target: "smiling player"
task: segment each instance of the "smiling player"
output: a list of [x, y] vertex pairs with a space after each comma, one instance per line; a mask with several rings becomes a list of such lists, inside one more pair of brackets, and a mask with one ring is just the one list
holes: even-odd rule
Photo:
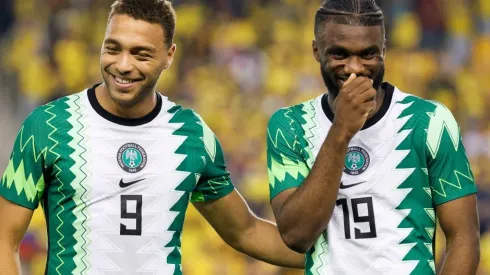
[[473, 175], [462, 143], [458, 125], [450, 111], [440, 103], [425, 100], [403, 92], [384, 81], [385, 33], [382, 12], [373, 0], [329, 0], [316, 13], [313, 47], [313, 55], [320, 64], [321, 73], [329, 93], [298, 105], [278, 110], [271, 118], [268, 127], [268, 164], [272, 205], [280, 232], [287, 245], [298, 252], [307, 253], [306, 274], [371, 274], [422, 275], [435, 273], [434, 255], [436, 222], [438, 219], [447, 239], [447, 251], [441, 274], [475, 274], [479, 260], [479, 225], [476, 207], [476, 188]]
[[175, 15], [170, 2], [162, 0], [118, 0], [112, 5], [100, 58], [101, 70], [104, 82], [84, 91], [37, 108], [25, 121], [17, 137], [9, 164], [0, 182], [0, 274], [20, 274], [18, 259], [18, 248], [29, 224], [34, 209], [41, 204], [45, 213], [49, 240], [46, 274], [182, 274], [181, 261], [181, 237], [186, 210], [190, 200], [225, 241], [237, 250], [256, 258], [273, 264], [300, 268], [304, 266], [304, 256], [289, 249], [283, 242], [275, 225], [256, 217], [232, 185], [224, 160], [224, 154], [215, 135], [195, 112], [177, 105], [154, 90], [161, 73], [170, 67], [176, 50], [173, 40], [175, 25]]

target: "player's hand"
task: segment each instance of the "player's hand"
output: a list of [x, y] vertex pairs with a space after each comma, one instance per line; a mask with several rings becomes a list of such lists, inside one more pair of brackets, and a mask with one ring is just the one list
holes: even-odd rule
[[376, 110], [376, 103], [375, 99], [376, 95], [376, 91], [373, 86], [373, 82], [370, 78], [364, 77], [358, 77], [354, 74], [351, 74], [348, 80], [344, 84], [334, 102], [335, 119], [332, 127], [334, 127], [341, 132], [343, 136], [350, 140], [364, 125], [370, 113]]

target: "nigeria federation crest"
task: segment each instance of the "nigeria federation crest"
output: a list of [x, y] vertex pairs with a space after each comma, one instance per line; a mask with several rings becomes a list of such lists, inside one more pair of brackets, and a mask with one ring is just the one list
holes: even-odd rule
[[355, 146], [357, 147], [349, 147], [348, 151], [345, 158], [344, 167], [344, 172], [350, 175], [357, 175], [361, 174], [366, 171], [370, 163], [370, 157], [368, 153], [365, 149]]
[[120, 167], [125, 171], [131, 173], [135, 173], [139, 172], [144, 169], [147, 163], [147, 156], [146, 152], [140, 145], [133, 143], [127, 143], [120, 148], [117, 155], [118, 162]]

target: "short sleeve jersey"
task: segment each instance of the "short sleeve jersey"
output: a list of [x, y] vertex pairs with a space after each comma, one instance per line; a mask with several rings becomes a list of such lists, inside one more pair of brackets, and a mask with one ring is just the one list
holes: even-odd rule
[[46, 274], [181, 274], [181, 236], [185, 214], [189, 201], [201, 202], [219, 199], [231, 193], [234, 189], [225, 165], [224, 155], [216, 137], [207, 125], [194, 111], [178, 106], [159, 94], [156, 108], [148, 115], [139, 119], [124, 119], [111, 115], [98, 104], [95, 87], [37, 108], [25, 121], [16, 139], [9, 163], [0, 183], [0, 196], [25, 208], [34, 209], [41, 203], [47, 220], [49, 244]]
[[[436, 225], [435, 206], [475, 193], [476, 187], [462, 141], [458, 125], [450, 111], [442, 104], [404, 93], [388, 83], [383, 83], [386, 95], [380, 110], [351, 140], [344, 161], [344, 168], [335, 209], [327, 228], [307, 254], [306, 274], [418, 274], [434, 274], [434, 236]], [[281, 109], [274, 113], [268, 125], [267, 159], [271, 200], [283, 191], [301, 186], [312, 167], [332, 124], [334, 116], [328, 105], [326, 94], [292, 107]]]

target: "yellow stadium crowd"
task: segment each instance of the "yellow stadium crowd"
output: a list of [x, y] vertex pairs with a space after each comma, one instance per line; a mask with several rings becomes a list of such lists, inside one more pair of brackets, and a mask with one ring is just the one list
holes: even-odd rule
[[[226, 153], [226, 159], [236, 188], [242, 193], [256, 213], [266, 218], [273, 219], [270, 205], [265, 151], [266, 141], [266, 125], [271, 114], [278, 108], [298, 103], [326, 92], [320, 73], [319, 64], [312, 58], [313, 18], [321, 0], [245, 1], [176, 1], [177, 25], [176, 35], [177, 55], [170, 69], [164, 72], [157, 89], [172, 100], [199, 112], [219, 138]], [[379, 1], [386, 15], [388, 45], [385, 80], [391, 82], [403, 91], [444, 103], [453, 111], [464, 133], [464, 141], [479, 187], [479, 207], [482, 231], [481, 249], [482, 253], [480, 274], [490, 274], [490, 76], [490, 0], [436, 0], [414, 1]], [[9, 95], [18, 110], [14, 115], [22, 119], [33, 107], [64, 95], [76, 93], [101, 81], [99, 62], [100, 45], [103, 39], [110, 0], [86, 1], [52, 0], [47, 1], [15, 0], [12, 6], [15, 21], [0, 40], [0, 60]], [[224, 243], [191, 205], [186, 217], [183, 238], [183, 266], [186, 275], [252, 274], [302, 274], [301, 271], [282, 269], [258, 262], [235, 252]], [[37, 210], [21, 250], [25, 274], [44, 274], [46, 233], [42, 211]], [[444, 241], [442, 236], [437, 243], [438, 261], [443, 255]]]

